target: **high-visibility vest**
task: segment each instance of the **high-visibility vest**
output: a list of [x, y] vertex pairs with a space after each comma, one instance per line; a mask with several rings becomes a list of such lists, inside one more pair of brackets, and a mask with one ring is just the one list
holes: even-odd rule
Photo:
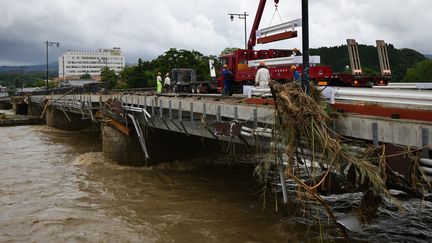
[[157, 91], [156, 89], [157, 93], [161, 93], [162, 91], [162, 82], [158, 81], [157, 82]]

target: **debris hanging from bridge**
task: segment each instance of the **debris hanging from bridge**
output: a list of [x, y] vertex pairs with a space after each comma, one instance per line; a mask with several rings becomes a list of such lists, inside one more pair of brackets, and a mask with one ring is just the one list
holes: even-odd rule
[[[297, 83], [292, 83], [283, 85], [272, 82], [271, 86], [275, 101], [277, 116], [277, 131], [284, 143], [289, 144], [286, 153], [288, 156], [288, 165], [286, 171], [287, 176], [291, 177], [295, 176], [293, 168], [294, 156], [298, 148], [303, 149], [307, 149], [314, 154], [320, 154], [320, 163], [329, 171], [344, 169], [349, 164], [353, 165], [362, 185], [367, 179], [374, 194], [392, 199], [383, 181], [382, 172], [379, 166], [374, 164], [369, 157], [360, 156], [353, 154], [351, 150], [343, 143], [342, 138], [329, 128], [330, 118], [321, 102], [320, 92], [313, 88], [311, 97], [305, 93]], [[318, 184], [310, 188], [315, 188], [319, 186]]]
[[[286, 160], [285, 176], [297, 184], [296, 194], [299, 202], [304, 202], [306, 194], [306, 201], [312, 201], [323, 206], [331, 220], [339, 227], [343, 234], [347, 237], [345, 230], [340, 224], [336, 223], [336, 219], [331, 209], [320, 194], [325, 187], [335, 187], [335, 176], [344, 192], [362, 191], [366, 192], [360, 207], [356, 212], [360, 222], [366, 222], [365, 218], [370, 218], [370, 212], [374, 213], [382, 198], [386, 198], [395, 205], [399, 206], [398, 200], [390, 194], [386, 184], [392, 182], [398, 185], [402, 185], [409, 190], [415, 191], [414, 195], [418, 194], [420, 184], [413, 185], [398, 179], [398, 176], [390, 172], [386, 163], [385, 146], [375, 146], [363, 144], [353, 147], [353, 141], [349, 141], [337, 134], [330, 128], [331, 119], [326, 110], [326, 106], [323, 104], [320, 91], [312, 87], [310, 95], [306, 94], [298, 83], [281, 84], [274, 82], [269, 82], [275, 104], [276, 116], [273, 135], [274, 145], [274, 156], [263, 164], [256, 171], [264, 172], [264, 168], [270, 168], [272, 163], [277, 169]], [[268, 175], [262, 172], [261, 177]]]

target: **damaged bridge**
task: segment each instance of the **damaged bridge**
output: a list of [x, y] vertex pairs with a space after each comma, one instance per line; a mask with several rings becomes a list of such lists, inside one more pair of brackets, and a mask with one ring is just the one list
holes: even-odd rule
[[[236, 97], [224, 98], [214, 95], [154, 95], [150, 93], [137, 94], [74, 95], [30, 96], [29, 101], [34, 110], [38, 110], [46, 116], [47, 125], [55, 128], [67, 130], [77, 130], [101, 124], [102, 148], [105, 156], [120, 163], [140, 165], [156, 162], [166, 159], [177, 159], [185, 155], [207, 153], [221, 148], [220, 144], [225, 142], [225, 145], [238, 144], [248, 147], [267, 147], [271, 146], [272, 130], [274, 123], [274, 107], [270, 99]], [[394, 106], [377, 105], [367, 106], [345, 100], [341, 96], [332, 97], [331, 106], [341, 114], [333, 121], [333, 129], [341, 135], [370, 142], [376, 144], [390, 144], [422, 148], [424, 161], [430, 162], [431, 151], [428, 147], [432, 142], [432, 107], [422, 106], [418, 108], [398, 108]], [[420, 118], [408, 115], [413, 113], [421, 114]], [[374, 109], [378, 110], [378, 114], [370, 113]], [[383, 111], [391, 109], [388, 115]], [[206, 143], [206, 151], [201, 147]]]

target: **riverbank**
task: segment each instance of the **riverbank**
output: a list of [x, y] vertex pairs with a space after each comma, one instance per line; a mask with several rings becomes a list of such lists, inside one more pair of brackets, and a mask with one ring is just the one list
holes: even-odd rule
[[11, 126], [33, 125], [41, 125], [45, 124], [45, 121], [38, 116], [17, 115], [14, 114], [12, 110], [0, 110], [0, 127]]

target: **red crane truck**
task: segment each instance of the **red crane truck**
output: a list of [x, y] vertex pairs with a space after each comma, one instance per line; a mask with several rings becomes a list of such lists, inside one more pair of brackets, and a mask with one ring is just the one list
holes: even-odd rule
[[[296, 55], [300, 53], [295, 49], [281, 49], [253, 50], [257, 42], [262, 44], [285, 39], [297, 37], [297, 32], [293, 28], [300, 26], [300, 19], [279, 25], [279, 29], [285, 29], [282, 33], [275, 34], [270, 36], [260, 36], [257, 39], [257, 32], [267, 0], [260, 0], [248, 42], [248, 49], [239, 49], [232, 53], [219, 56], [222, 67], [225, 63], [233, 74], [232, 88], [234, 92], [241, 92], [243, 85], [253, 85], [258, 67], [259, 61], [264, 61], [267, 65], [272, 79], [281, 82], [285, 82], [293, 80], [293, 73], [290, 67], [296, 64], [298, 72], [302, 72], [301, 57]], [[348, 45], [351, 63], [351, 69], [356, 71], [351, 74], [333, 73], [331, 66], [325, 65], [318, 65], [320, 62], [320, 58], [316, 56], [311, 56], [310, 80], [320, 85], [359, 86], [386, 85], [391, 76], [388, 60], [386, 46], [381, 44], [378, 49], [380, 60], [380, 65], [383, 63], [381, 70], [382, 76], [366, 76], [361, 74], [361, 65], [358, 73], [358, 66], [352, 65], [358, 63], [360, 66], [358, 52], [351, 52], [350, 49], [355, 47]], [[223, 83], [221, 74], [218, 80], [219, 91], [222, 89]], [[271, 27], [259, 31], [259, 34], [263, 32], [272, 31]], [[274, 0], [276, 8], [280, 0]], [[292, 30], [287, 31], [288, 28], [292, 28]]]
[[[298, 20], [292, 21], [288, 23], [287, 28], [292, 28], [292, 30], [269, 36], [265, 36], [257, 38], [257, 32], [267, 0], [260, 0], [250, 35], [248, 41], [248, 49], [239, 49], [232, 53], [220, 56], [220, 60], [222, 67], [225, 63], [234, 75], [232, 85], [234, 92], [240, 91], [243, 85], [250, 85], [254, 84], [255, 77], [259, 61], [265, 61], [268, 69], [269, 68], [271, 79], [283, 82], [293, 80], [293, 73], [290, 67], [296, 64], [298, 72], [302, 72], [302, 67], [298, 64], [301, 57], [296, 55], [297, 50], [274, 49], [262, 50], [253, 50], [257, 42], [262, 44], [285, 39], [297, 37], [297, 32], [293, 28], [300, 25]], [[330, 66], [319, 66], [312, 63], [310, 70], [310, 79], [316, 82], [327, 80], [332, 76], [332, 70]], [[218, 81], [221, 88], [223, 84], [221, 75]], [[274, 0], [276, 7], [280, 0]]]

